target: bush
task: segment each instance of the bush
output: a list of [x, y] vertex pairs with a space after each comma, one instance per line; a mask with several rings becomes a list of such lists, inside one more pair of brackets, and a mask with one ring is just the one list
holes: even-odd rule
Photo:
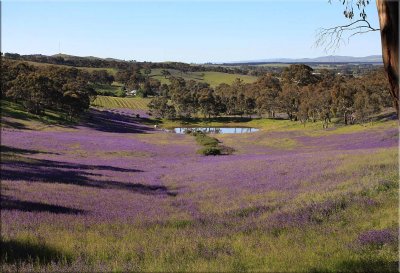
[[113, 91], [105, 90], [98, 90], [97, 89], [96, 94], [104, 96], [108, 96], [113, 97], [117, 96]]
[[210, 147], [214, 147], [218, 146], [219, 142], [216, 138], [211, 137], [201, 132], [197, 132], [193, 134], [195, 137], [197, 142], [201, 145]]
[[123, 90], [121, 89], [115, 92], [115, 96], [120, 97], [126, 97], [126, 92]]
[[191, 135], [195, 137], [197, 143], [205, 147], [197, 151], [197, 153], [208, 156], [209, 155], [229, 155], [233, 153], [234, 149], [223, 145], [219, 145], [220, 141], [214, 137], [210, 137], [210, 136], [203, 132], [198, 130], [193, 132], [192, 130], [188, 130], [186, 133]]
[[221, 155], [221, 151], [219, 147], [205, 147], [199, 150], [198, 151], [199, 154], [206, 155], [206, 156], [211, 155]]
[[236, 150], [232, 148], [224, 145], [219, 145], [220, 150], [222, 155], [230, 155], [234, 153], [235, 151]]

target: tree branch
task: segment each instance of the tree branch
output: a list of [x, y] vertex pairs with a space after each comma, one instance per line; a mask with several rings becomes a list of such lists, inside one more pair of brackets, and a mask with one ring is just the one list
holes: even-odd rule
[[340, 45], [343, 41], [343, 37], [346, 33], [350, 33], [347, 39], [349, 41], [350, 38], [356, 35], [369, 32], [375, 31], [379, 31], [379, 28], [372, 27], [368, 21], [364, 19], [359, 19], [349, 24], [345, 25], [328, 28], [323, 28], [318, 30], [316, 35], [316, 39], [315, 46], [318, 47], [323, 47], [326, 52], [330, 51], [334, 51], [340, 47]]

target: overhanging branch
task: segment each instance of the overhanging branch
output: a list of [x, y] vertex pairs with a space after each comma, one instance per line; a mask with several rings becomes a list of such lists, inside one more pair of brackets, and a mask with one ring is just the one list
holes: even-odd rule
[[315, 46], [318, 47], [323, 47], [325, 51], [334, 51], [339, 48], [341, 43], [344, 42], [343, 38], [346, 33], [349, 33], [348, 40], [352, 37], [356, 35], [375, 31], [379, 31], [379, 28], [372, 27], [368, 21], [364, 19], [360, 19], [346, 25], [337, 26], [329, 28], [323, 28], [318, 30], [316, 35], [316, 39]]

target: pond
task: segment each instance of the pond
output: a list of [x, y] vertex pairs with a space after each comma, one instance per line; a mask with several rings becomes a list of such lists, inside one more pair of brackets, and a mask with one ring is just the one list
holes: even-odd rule
[[176, 133], [181, 134], [183, 134], [187, 132], [185, 131], [192, 130], [199, 130], [206, 133], [221, 134], [232, 134], [249, 133], [256, 132], [260, 130], [256, 128], [246, 127], [177, 127], [172, 130]]

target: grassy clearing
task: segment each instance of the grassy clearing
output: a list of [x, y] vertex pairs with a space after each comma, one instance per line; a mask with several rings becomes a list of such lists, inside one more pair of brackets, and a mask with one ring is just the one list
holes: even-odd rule
[[[246, 83], [251, 83], [257, 80], [257, 77], [245, 75], [224, 73], [220, 72], [214, 72], [210, 71], [202, 72], [195, 72], [181, 73], [180, 71], [172, 69], [167, 69], [171, 74], [171, 76], [184, 78], [186, 80], [192, 80], [209, 83], [212, 88], [222, 83], [231, 84], [236, 78], [240, 78]], [[159, 80], [163, 83], [169, 84], [171, 82], [163, 76], [161, 74], [162, 69], [153, 69], [150, 75], [152, 77]]]
[[101, 96], [97, 96], [95, 100], [92, 104], [93, 106], [107, 108], [113, 109], [124, 108], [136, 110], [147, 110], [149, 106], [147, 106], [150, 101], [150, 99], [146, 98], [121, 98], [117, 97]]
[[118, 92], [122, 92], [121, 91], [122, 84], [121, 84], [117, 82], [113, 82], [112, 85], [102, 84], [96, 84], [92, 85], [92, 86], [99, 95], [113, 95], [111, 96], [117, 95]]

